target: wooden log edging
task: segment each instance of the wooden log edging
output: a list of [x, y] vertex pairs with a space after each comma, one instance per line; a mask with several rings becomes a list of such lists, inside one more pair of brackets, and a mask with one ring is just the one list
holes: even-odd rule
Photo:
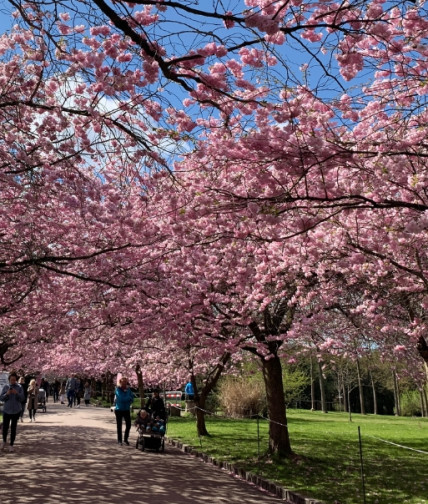
[[192, 455], [201, 459], [205, 462], [225, 470], [238, 477], [280, 498], [290, 504], [324, 504], [323, 502], [311, 498], [305, 497], [293, 491], [278, 485], [255, 474], [238, 467], [233, 464], [216, 459], [176, 440], [165, 437], [166, 443], [179, 449], [185, 453]]

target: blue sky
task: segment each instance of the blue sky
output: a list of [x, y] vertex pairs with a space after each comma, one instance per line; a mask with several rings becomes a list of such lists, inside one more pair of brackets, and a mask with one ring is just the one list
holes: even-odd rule
[[0, 34], [2, 34], [13, 24], [13, 20], [10, 15], [12, 8], [10, 4], [4, 0], [0, 0]]

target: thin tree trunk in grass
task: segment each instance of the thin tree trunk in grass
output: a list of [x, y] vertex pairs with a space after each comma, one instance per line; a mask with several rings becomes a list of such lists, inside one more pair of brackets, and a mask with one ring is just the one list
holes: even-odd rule
[[426, 391], [426, 386], [422, 386], [422, 387], [419, 392], [420, 392], [421, 405], [422, 409], [422, 416], [424, 417], [428, 417], [428, 399]]
[[267, 401], [267, 405], [269, 420], [269, 449], [270, 453], [285, 457], [289, 457], [293, 454], [291, 447], [288, 429], [287, 425], [286, 412], [282, 374], [282, 368], [280, 360], [277, 355], [267, 360], [261, 358]]
[[348, 398], [345, 385], [345, 381], [342, 376], [342, 392], [344, 404], [344, 411], [347, 412], [348, 412], [349, 405], [348, 402]]
[[397, 375], [395, 370], [393, 370], [393, 374], [394, 392], [395, 415], [396, 416], [400, 416], [401, 414], [400, 402], [399, 395], [399, 391]]
[[423, 394], [421, 389], [419, 389], [420, 402], [421, 414], [422, 417], [425, 417], [425, 410], [424, 399]]
[[340, 372], [339, 372], [337, 376], [337, 387], [339, 406], [339, 411], [343, 411], [343, 401], [341, 393], [342, 388], [342, 384], [341, 379], [342, 381], [342, 376]]
[[323, 413], [327, 413], [328, 412], [326, 400], [325, 387], [323, 375], [322, 370], [322, 365], [321, 361], [318, 361], [319, 379], [320, 390], [321, 398], [321, 408]]
[[377, 394], [375, 385], [372, 372], [370, 370], [370, 375], [372, 388], [373, 400], [373, 412], [376, 416], [378, 414], [377, 399]]
[[315, 411], [316, 407], [315, 402], [315, 385], [313, 373], [313, 359], [311, 355], [310, 362], [310, 369], [311, 389], [311, 411]]
[[358, 385], [359, 394], [360, 408], [360, 414], [365, 415], [364, 394], [362, 380], [361, 375], [361, 371], [359, 359], [357, 357], [356, 362], [357, 375]]
[[144, 386], [142, 370], [140, 364], [137, 364], [135, 370], [137, 377], [138, 388], [140, 397], [140, 408], [143, 408], [145, 404], [144, 390]]
[[425, 405], [425, 416], [428, 417], [428, 398], [427, 394], [426, 385], [423, 390], [423, 393]]

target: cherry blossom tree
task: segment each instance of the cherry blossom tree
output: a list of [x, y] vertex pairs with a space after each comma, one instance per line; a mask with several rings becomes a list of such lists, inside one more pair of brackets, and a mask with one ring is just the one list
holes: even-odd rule
[[[4, 364], [20, 356], [29, 363], [31, 349], [38, 345], [37, 366], [48, 356], [63, 369], [95, 369], [100, 373], [140, 365], [154, 338], [172, 337], [176, 348], [207, 347], [213, 360], [243, 348], [259, 356], [263, 367], [271, 419], [270, 450], [290, 455], [279, 360], [288, 340], [303, 339], [316, 328], [328, 350], [339, 342], [338, 330], [345, 325], [350, 342], [355, 342], [363, 313], [378, 345], [391, 349], [390, 343], [403, 328], [405, 350], [418, 346], [421, 357], [428, 360], [425, 313], [427, 300], [426, 221], [426, 127], [427, 17], [424, 3], [365, 1], [351, 3], [248, 0], [210, 8], [176, 1], [92, 2], [9, 0], [18, 26], [0, 40], [0, 129], [1, 223], [0, 262], [1, 314]], [[392, 307], [406, 299], [407, 326], [401, 321], [388, 322], [380, 294], [387, 292]], [[369, 285], [352, 305], [342, 291], [356, 289], [358, 283]]]

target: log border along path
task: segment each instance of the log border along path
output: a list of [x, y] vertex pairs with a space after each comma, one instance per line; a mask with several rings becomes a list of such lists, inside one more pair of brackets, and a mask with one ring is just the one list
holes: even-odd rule
[[36, 422], [31, 423], [26, 412], [23, 423], [19, 423], [14, 453], [0, 452], [0, 504], [7, 504], [170, 504], [216, 503], [241, 504], [278, 504], [283, 501], [239, 479], [231, 477], [229, 472], [205, 463], [165, 443], [165, 453], [135, 450], [136, 430], [131, 428], [130, 446], [118, 445], [116, 441], [116, 427], [114, 414], [107, 408], [88, 407], [72, 408], [50, 401], [45, 412], [37, 411]]

